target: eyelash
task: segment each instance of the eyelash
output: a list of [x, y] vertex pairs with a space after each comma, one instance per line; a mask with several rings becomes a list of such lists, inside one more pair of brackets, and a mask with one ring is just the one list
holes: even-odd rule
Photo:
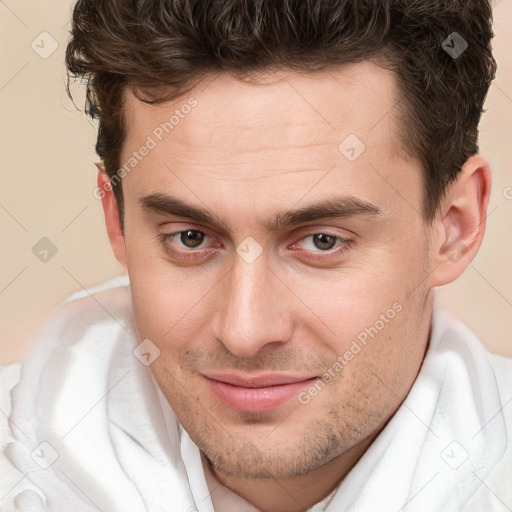
[[[316, 261], [324, 261], [334, 255], [340, 256], [349, 250], [352, 246], [354, 241], [328, 232], [320, 231], [313, 231], [303, 235], [298, 241], [291, 244], [291, 247], [304, 240], [315, 235], [323, 234], [335, 238], [338, 243], [338, 249], [330, 249], [327, 251], [320, 250], [311, 252], [302, 250], [301, 252], [309, 252], [308, 259]], [[168, 253], [172, 256], [189, 261], [206, 257], [205, 250], [185, 250], [183, 251], [177, 250], [169, 245], [169, 241], [187, 231], [192, 231], [197, 232], [209, 237], [211, 236], [204, 231], [197, 229], [186, 229], [167, 234], [163, 233], [158, 235], [160, 242]], [[321, 254], [321, 256], [311, 256], [315, 253]], [[219, 243], [216, 248], [220, 247]], [[207, 252], [211, 253], [212, 249]]]
[[180, 251], [175, 249], [169, 245], [169, 240], [170, 240], [184, 232], [188, 231], [192, 231], [204, 234], [206, 236], [210, 236], [203, 231], [196, 229], [187, 229], [168, 234], [160, 234], [159, 238], [166, 251], [172, 256], [189, 261], [205, 256], [205, 249], [192, 250], [188, 250]]
[[324, 261], [333, 256], [340, 256], [346, 253], [351, 248], [354, 241], [350, 239], [339, 236], [332, 233], [321, 231], [314, 231], [312, 232], [306, 233], [296, 242], [291, 245], [293, 247], [298, 243], [310, 237], [321, 234], [326, 235], [330, 237], [335, 238], [338, 245], [331, 249], [325, 251], [319, 250], [315, 251], [301, 250], [298, 251], [309, 253], [308, 259], [316, 261]]

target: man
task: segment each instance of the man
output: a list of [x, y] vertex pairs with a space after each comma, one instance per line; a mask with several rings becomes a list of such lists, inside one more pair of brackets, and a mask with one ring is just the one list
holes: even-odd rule
[[400, 511], [503, 511], [512, 509], [511, 477], [512, 361], [487, 353], [467, 327], [434, 308], [434, 290], [459, 278], [477, 253], [484, 233], [491, 178], [488, 164], [478, 153], [478, 125], [485, 97], [497, 67], [490, 51], [491, 9], [487, 0], [301, 1], [81, 0], [75, 6], [67, 63], [71, 74], [88, 80], [88, 112], [98, 120], [98, 187], [94, 193], [102, 201], [108, 233], [116, 258], [126, 266], [128, 275], [69, 297], [22, 368], [13, 365], [2, 372], [6, 387], [0, 406], [5, 412], [2, 499], [4, 510], [101, 511]]

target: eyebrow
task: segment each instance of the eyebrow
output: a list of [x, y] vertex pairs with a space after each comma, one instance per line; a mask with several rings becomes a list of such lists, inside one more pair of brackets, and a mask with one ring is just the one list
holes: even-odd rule
[[[288, 210], [278, 213], [271, 219], [264, 224], [269, 231], [275, 231], [299, 224], [329, 218], [347, 218], [362, 215], [376, 216], [382, 213], [377, 206], [353, 196], [341, 196], [323, 199], [318, 202], [296, 210]], [[196, 206], [169, 195], [158, 193], [153, 193], [140, 198], [140, 205], [147, 211], [167, 215], [187, 218], [196, 222], [219, 227], [226, 231], [230, 231], [228, 225], [214, 213], [205, 208]]]

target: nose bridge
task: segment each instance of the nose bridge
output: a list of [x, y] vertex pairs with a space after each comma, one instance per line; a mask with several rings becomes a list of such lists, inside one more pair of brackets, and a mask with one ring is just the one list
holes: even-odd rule
[[219, 307], [219, 320], [216, 334], [219, 340], [234, 354], [240, 357], [250, 357], [268, 343], [286, 342], [291, 335], [291, 315], [286, 310], [286, 305], [279, 281], [272, 271], [268, 268], [266, 258], [262, 257], [251, 263], [246, 262], [243, 258], [237, 256], [231, 271], [231, 278], [226, 281], [226, 285], [222, 292], [224, 296]]

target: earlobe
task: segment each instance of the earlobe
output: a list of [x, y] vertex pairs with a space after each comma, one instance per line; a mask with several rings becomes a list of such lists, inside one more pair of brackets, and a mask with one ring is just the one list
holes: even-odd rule
[[450, 185], [439, 209], [438, 215], [435, 221], [433, 242], [433, 270], [430, 277], [432, 287], [445, 285], [457, 279], [467, 268], [479, 250], [485, 230], [487, 211], [491, 186], [491, 173], [488, 163], [479, 155], [473, 155], [464, 165], [456, 182]]
[[117, 201], [109, 178], [105, 170], [103, 163], [95, 163], [98, 170], [97, 181], [98, 192], [101, 199], [105, 218], [106, 227], [111, 246], [115, 256], [119, 263], [126, 267], [126, 259], [124, 237], [120, 223]]

